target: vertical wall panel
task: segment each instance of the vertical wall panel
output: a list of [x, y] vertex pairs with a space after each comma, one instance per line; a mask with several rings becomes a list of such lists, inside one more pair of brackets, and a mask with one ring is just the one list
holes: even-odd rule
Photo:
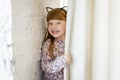
[[13, 75], [12, 70], [13, 72], [13, 66], [12, 68], [11, 62], [13, 58], [13, 54], [12, 47], [13, 47], [12, 42], [12, 30], [11, 32], [12, 26], [12, 15], [11, 11], [12, 13], [11, 4], [11, 0], [0, 0], [0, 80], [13, 80]]

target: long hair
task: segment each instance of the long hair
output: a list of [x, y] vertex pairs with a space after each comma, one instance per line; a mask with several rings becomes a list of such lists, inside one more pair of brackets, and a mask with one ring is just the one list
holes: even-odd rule
[[[64, 8], [54, 8], [56, 9], [52, 9], [51, 11], [48, 11], [47, 18], [46, 17], [47, 24], [49, 21], [50, 20], [65, 20], [66, 22], [67, 12]], [[48, 39], [50, 39], [51, 43], [50, 43], [49, 47], [48, 51], [49, 49], [49, 55], [53, 60], [55, 57], [53, 54], [53, 50], [55, 46], [54, 43], [55, 38], [48, 32], [48, 29], [47, 29], [44, 40], [44, 42]], [[48, 27], [48, 23], [47, 25]]]

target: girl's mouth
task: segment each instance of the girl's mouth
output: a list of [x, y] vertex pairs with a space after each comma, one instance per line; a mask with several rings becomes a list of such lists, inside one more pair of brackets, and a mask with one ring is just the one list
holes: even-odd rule
[[52, 31], [52, 34], [56, 34], [59, 33], [59, 30], [55, 30], [57, 31]]

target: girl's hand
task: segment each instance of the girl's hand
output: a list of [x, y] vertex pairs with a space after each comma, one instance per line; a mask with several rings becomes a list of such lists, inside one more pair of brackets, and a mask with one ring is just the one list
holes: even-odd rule
[[68, 64], [71, 64], [72, 62], [72, 58], [70, 54], [65, 54], [63, 55]]

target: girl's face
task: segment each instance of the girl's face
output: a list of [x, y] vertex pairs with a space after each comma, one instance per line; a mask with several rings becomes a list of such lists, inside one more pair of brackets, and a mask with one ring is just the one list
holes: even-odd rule
[[54, 38], [64, 40], [65, 36], [66, 28], [66, 21], [64, 20], [49, 20], [48, 25], [48, 30], [49, 32]]

